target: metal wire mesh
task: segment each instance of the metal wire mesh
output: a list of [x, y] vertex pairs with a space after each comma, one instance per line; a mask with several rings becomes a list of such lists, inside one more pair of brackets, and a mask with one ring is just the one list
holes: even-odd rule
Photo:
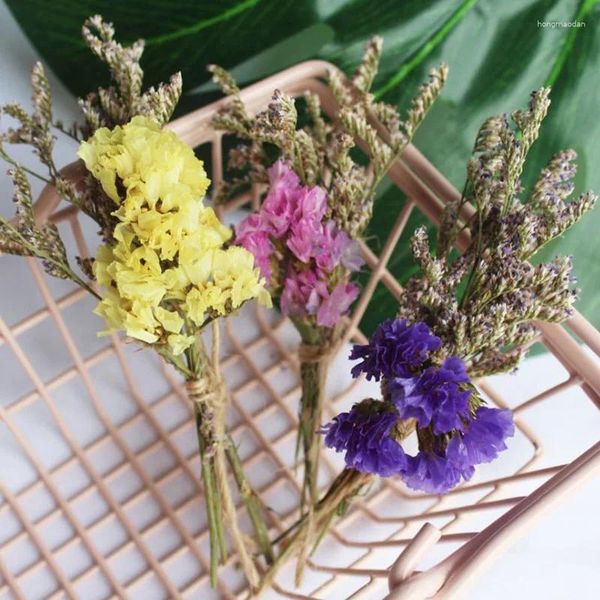
[[[7, 457], [0, 475], [0, 597], [31, 600], [39, 598], [232, 598], [245, 596], [244, 584], [232, 557], [222, 571], [217, 591], [208, 586], [208, 541], [191, 410], [178, 377], [148, 352], [139, 352], [117, 336], [95, 340], [99, 322], [90, 314], [94, 304], [82, 291], [48, 279], [33, 260], [28, 260], [29, 276], [15, 269], [10, 292], [16, 303], [0, 321], [0, 360], [3, 389], [0, 393], [0, 456]], [[564, 472], [564, 463], [575, 458], [558, 456], [540, 432], [541, 407], [549, 407], [577, 387], [579, 406], [569, 409], [583, 418], [596, 418], [600, 399], [600, 335], [577, 314], [565, 326], [542, 325], [539, 339], [552, 353], [549, 375], [518, 399], [502, 397], [501, 382], [477, 382], [492, 404], [512, 407], [518, 431], [509, 463], [483, 470], [479, 477], [442, 498], [410, 493], [398, 480], [384, 479], [368, 496], [356, 499], [347, 517], [336, 522], [310, 563], [304, 587], [294, 591], [291, 573], [283, 572], [269, 598], [381, 598], [387, 595], [389, 567], [427, 521], [436, 525], [443, 534], [428, 554], [429, 567], [468, 542], [487, 539], [485, 527], [524, 502], [541, 483]], [[287, 321], [273, 313], [252, 305], [238, 318], [224, 322], [223, 370], [234, 397], [229, 423], [252, 483], [273, 510], [268, 515], [274, 536], [296, 519], [299, 494], [294, 455], [299, 389], [296, 333]], [[387, 265], [413, 211], [420, 211], [437, 224], [443, 203], [457, 193], [414, 147], [410, 147], [389, 175], [406, 196], [379, 257], [362, 244], [370, 276], [350, 318], [349, 339], [364, 340], [358, 326], [376, 286], [385, 286], [396, 298], [401, 289]], [[275, 87], [297, 95], [308, 89], [319, 94], [325, 110], [333, 114], [334, 102], [321, 80], [330, 65], [316, 62], [302, 64], [243, 91], [244, 100], [254, 109], [264, 105]], [[223, 173], [222, 138], [208, 126], [219, 102], [170, 124], [191, 145], [211, 144], [213, 182], [218, 185]], [[77, 254], [87, 256], [85, 223], [73, 208], [57, 209], [55, 197], [46, 193], [37, 205], [39, 218], [52, 217]], [[332, 382], [327, 410], [332, 415], [361, 397], [362, 382]], [[340, 463], [327, 452], [323, 457], [323, 486], [335, 476]], [[19, 294], [35, 294], [38, 306], [31, 314], [19, 314]], [[232, 202], [224, 212], [259, 201], [257, 190]], [[398, 580], [410, 578], [415, 560], [409, 560]], [[574, 334], [592, 350], [586, 353], [570, 334]], [[595, 440], [580, 439], [581, 453]]]

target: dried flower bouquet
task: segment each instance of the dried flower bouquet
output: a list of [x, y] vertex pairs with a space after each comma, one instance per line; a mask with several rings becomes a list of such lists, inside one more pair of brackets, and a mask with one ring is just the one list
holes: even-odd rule
[[[347, 315], [360, 290], [353, 278], [362, 265], [358, 242], [371, 218], [377, 186], [409, 142], [446, 81], [446, 66], [433, 70], [402, 120], [395, 108], [375, 99], [370, 90], [379, 63], [381, 40], [369, 41], [361, 64], [349, 80], [332, 71], [328, 85], [338, 105], [335, 121], [323, 115], [317, 96], [308, 92], [300, 103], [276, 90], [267, 109], [253, 116], [245, 108], [234, 80], [221, 67], [210, 67], [215, 79], [230, 99], [214, 120], [213, 127], [239, 137], [240, 144], [228, 156], [232, 177], [213, 194], [217, 203], [252, 185], [263, 192], [259, 211], [248, 215], [233, 232], [202, 201], [210, 184], [200, 160], [175, 134], [164, 129], [181, 94], [181, 77], [143, 92], [140, 61], [143, 41], [126, 48], [115, 42], [113, 27], [95, 16], [82, 27], [86, 44], [109, 67], [114, 85], [95, 91], [79, 102], [86, 122], [69, 128], [53, 119], [49, 85], [40, 64], [33, 67], [33, 114], [13, 103], [2, 108], [19, 126], [1, 134], [0, 154], [9, 164], [15, 190], [16, 218], [0, 220], [0, 251], [39, 258], [48, 274], [73, 281], [99, 300], [95, 312], [107, 322], [103, 335], [122, 331], [130, 341], [155, 351], [182, 375], [195, 416], [210, 538], [210, 578], [216, 584], [218, 565], [227, 555], [225, 536], [229, 535], [252, 593], [271, 585], [281, 565], [296, 554], [299, 581], [307, 558], [336, 515], [343, 513], [353, 497], [381, 477], [398, 477], [411, 489], [442, 495], [473, 476], [476, 465], [495, 460], [514, 430], [511, 411], [487, 407], [475, 383], [478, 377], [515, 369], [536, 337], [535, 321], [561, 322], [570, 315], [575, 298], [570, 257], [534, 266], [529, 261], [542, 246], [565, 231], [593, 207], [596, 197], [590, 192], [572, 201], [575, 153], [567, 150], [552, 158], [527, 196], [520, 182], [525, 160], [549, 106], [548, 89], [533, 93], [528, 109], [513, 113], [514, 127], [506, 117], [492, 117], [479, 130], [461, 199], [448, 205], [433, 249], [425, 229], [415, 231], [410, 247], [421, 272], [408, 282], [399, 301], [397, 318], [381, 323], [366, 344], [353, 346], [350, 358], [357, 361], [350, 374], [380, 381], [380, 395], [362, 400], [324, 425], [322, 412], [328, 367], [348, 334]], [[298, 445], [305, 471], [299, 521], [275, 540], [269, 539], [262, 503], [250, 487], [224, 421], [229, 397], [219, 368], [219, 323], [253, 298], [270, 307], [272, 299], [299, 331], [302, 389]], [[97, 223], [102, 241], [93, 259], [77, 256], [78, 270], [72, 266], [56, 226], [36, 220], [28, 176], [39, 178]], [[326, 446], [343, 453], [346, 466], [321, 498], [318, 489], [319, 446], [323, 438]], [[54, 130], [77, 141], [81, 160], [60, 171], [53, 160]], [[2, 144], [30, 144], [46, 169], [43, 175], [27, 169], [11, 158]], [[231, 473], [253, 524], [255, 540], [251, 543], [241, 534], [227, 474]], [[402, 443], [411, 435], [418, 440], [418, 453], [410, 455]], [[203, 334], [210, 330], [210, 348]]]
[[[322, 113], [318, 97], [311, 92], [304, 95], [306, 117], [302, 120], [293, 98], [276, 90], [267, 109], [252, 117], [239, 97], [239, 89], [231, 76], [218, 66], [210, 67], [215, 81], [231, 100], [213, 119], [213, 127], [236, 136], [241, 143], [229, 153], [229, 166], [238, 176], [230, 178], [218, 191], [217, 201], [226, 199], [232, 194], [250, 185], [266, 185], [267, 193], [258, 212], [247, 217], [236, 229], [236, 242], [253, 253], [274, 299], [284, 315], [289, 316], [299, 332], [302, 342], [299, 351], [302, 392], [299, 409], [298, 449], [302, 452], [304, 464], [304, 502], [309, 508], [316, 500], [320, 441], [317, 431], [321, 424], [327, 370], [347, 331], [346, 314], [360, 290], [351, 277], [362, 265], [358, 242], [370, 220], [377, 186], [407, 145], [443, 87], [448, 72], [444, 65], [432, 71], [428, 82], [422, 85], [405, 118], [401, 118], [393, 106], [376, 100], [370, 89], [378, 68], [383, 40], [376, 37], [367, 44], [362, 61], [353, 76], [347, 80], [334, 70], [330, 75], [328, 84], [338, 104], [337, 119], [333, 122]], [[357, 142], [364, 150], [362, 160], [355, 155]]]
[[[252, 553], [240, 531], [227, 475], [229, 463], [255, 529], [257, 541], [268, 562], [273, 558], [260, 502], [248, 483], [224, 422], [228, 396], [219, 368], [219, 322], [254, 297], [270, 306], [270, 298], [252, 254], [244, 248], [227, 244], [233, 234], [202, 201], [210, 182], [199, 159], [174, 133], [161, 129], [170, 117], [181, 93], [181, 75], [174, 75], [169, 83], [142, 93], [142, 72], [139, 62], [144, 47], [141, 41], [126, 49], [115, 41], [113, 26], [94, 16], [82, 27], [86, 44], [109, 67], [114, 85], [90, 94], [80, 102], [86, 122], [68, 129], [53, 120], [50, 89], [41, 64], [35, 65], [32, 77], [34, 111], [31, 115], [14, 103], [2, 109], [20, 125], [1, 134], [2, 144], [30, 144], [47, 170], [47, 177], [23, 168], [1, 147], [2, 157], [10, 164], [15, 190], [16, 218], [11, 221], [0, 217], [0, 251], [40, 258], [48, 274], [75, 282], [99, 300], [95, 313], [103, 317], [109, 327], [102, 335], [122, 330], [130, 340], [156, 352], [183, 375], [195, 415], [210, 536], [212, 583], [216, 583], [218, 562], [227, 558], [225, 531], [229, 533], [251, 588], [259, 583]], [[36, 223], [28, 175], [38, 177], [56, 188], [59, 195], [96, 221], [102, 238], [95, 259], [76, 258], [85, 277], [73, 270], [56, 226], [49, 222]], [[69, 178], [58, 170], [52, 157], [55, 129], [80, 142], [78, 155], [84, 161], [68, 168]], [[212, 331], [212, 349], [207, 351], [201, 334], [209, 327]]]
[[[409, 280], [400, 299], [397, 319], [381, 322], [366, 345], [355, 345], [349, 358], [360, 361], [352, 369], [353, 378], [362, 374], [381, 383], [381, 397], [364, 399], [320, 429], [327, 446], [344, 454], [346, 466], [308, 516], [304, 515], [289, 531], [276, 560], [264, 576], [263, 585], [270, 584], [282, 563], [295, 554], [299, 555], [296, 578], [300, 578], [306, 557], [322, 537], [335, 515], [343, 513], [353, 497], [380, 477], [399, 476], [409, 488], [440, 495], [472, 477], [478, 464], [493, 461], [506, 447], [505, 440], [514, 434], [511, 411], [487, 407], [475, 384], [476, 378], [516, 369], [536, 336], [535, 321], [560, 322], [571, 316], [576, 294], [570, 256], [533, 266], [529, 261], [542, 246], [564, 233], [595, 205], [596, 196], [590, 191], [569, 202], [574, 186], [575, 154], [571, 149], [558, 153], [549, 162], [525, 200], [520, 178], [527, 155], [550, 105], [547, 87], [533, 93], [528, 109], [513, 113], [514, 129], [505, 116], [490, 118], [480, 129], [467, 170], [467, 178], [461, 200], [447, 205], [434, 250], [423, 227], [415, 231], [410, 246], [421, 272]], [[418, 452], [414, 457], [405, 451], [401, 442], [416, 432]], [[459, 235], [467, 231], [469, 241], [461, 255], [453, 251]], [[460, 220], [461, 208], [469, 202], [475, 209], [470, 219]]]

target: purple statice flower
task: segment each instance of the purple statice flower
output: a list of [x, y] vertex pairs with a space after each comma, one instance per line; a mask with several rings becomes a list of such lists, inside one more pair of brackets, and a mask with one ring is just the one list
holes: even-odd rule
[[396, 406], [402, 419], [416, 418], [419, 428], [424, 428], [432, 424], [433, 434], [441, 434], [456, 430], [462, 430], [469, 413], [469, 399], [471, 394], [470, 390], [464, 388], [464, 384], [470, 383], [464, 362], [459, 357], [447, 357], [440, 367], [428, 367], [419, 374], [408, 377], [397, 377], [387, 381], [387, 387], [392, 401]]
[[375, 474], [385, 477], [400, 473], [406, 468], [406, 456], [400, 444], [394, 440], [391, 434], [394, 427], [398, 420], [398, 414], [393, 410], [388, 410], [384, 403], [379, 401], [367, 401], [353, 406], [350, 411], [341, 413], [335, 417], [333, 421], [323, 427], [320, 432], [325, 434], [325, 445], [339, 452], [345, 452], [345, 462], [347, 466], [362, 472]]
[[473, 419], [469, 424], [464, 433], [453, 436], [447, 447], [446, 454], [454, 464], [465, 466], [491, 462], [496, 458], [500, 452], [506, 449], [506, 438], [514, 436], [514, 425], [511, 411], [506, 409], [498, 409], [481, 406], [477, 410]]
[[438, 337], [432, 334], [426, 323], [420, 322], [410, 325], [405, 319], [385, 320], [379, 325], [371, 336], [368, 344], [354, 346], [350, 355], [351, 360], [363, 359], [360, 363], [352, 367], [352, 376], [357, 377], [360, 373], [365, 372], [367, 378], [379, 381], [382, 376], [386, 378], [403, 377], [410, 377], [413, 373], [414, 369], [420, 367], [429, 357], [430, 353], [440, 347], [441, 341]]
[[426, 492], [432, 494], [442, 494], [446, 493], [456, 486], [462, 479], [469, 480], [473, 473], [473, 467], [461, 470], [443, 454], [439, 454], [435, 452], [430, 453], [422, 451], [415, 456], [407, 456], [407, 464], [402, 474], [402, 478], [406, 485], [412, 489]]
[[477, 465], [494, 460], [502, 450], [506, 449], [506, 439], [514, 434], [514, 427], [511, 411], [482, 406], [477, 409], [473, 419], [469, 421], [463, 431], [454, 431], [447, 444], [443, 437], [434, 438], [434, 451], [421, 450], [415, 457], [407, 456], [407, 465], [401, 476], [406, 484], [413, 489], [435, 494], [443, 494], [455, 487], [461, 480], [468, 481], [472, 476]]

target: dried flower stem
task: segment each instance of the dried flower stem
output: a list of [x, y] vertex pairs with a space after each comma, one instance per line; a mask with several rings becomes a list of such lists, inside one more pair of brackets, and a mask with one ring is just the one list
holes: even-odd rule
[[231, 466], [234, 477], [256, 533], [257, 541], [268, 562], [272, 562], [273, 556], [266, 525], [263, 519], [263, 507], [244, 474], [239, 455], [227, 431], [225, 423], [225, 409], [228, 403], [228, 395], [220, 373], [219, 362], [220, 335], [217, 322], [213, 320], [211, 358], [209, 359], [201, 340], [186, 352], [188, 367], [186, 371], [192, 375], [187, 377], [186, 385], [189, 399], [194, 405], [210, 536], [210, 579], [213, 586], [217, 583], [218, 562], [225, 562], [227, 555], [223, 531], [228, 531], [251, 589], [255, 589], [258, 584], [258, 572], [247, 547], [247, 543], [238, 525], [236, 511], [228, 481], [227, 464]]
[[[300, 519], [297, 525], [296, 531], [280, 552], [272, 565], [264, 574], [257, 592], [259, 593], [272, 584], [280, 568], [292, 557], [302, 552], [304, 547], [310, 547], [314, 550], [328, 528], [333, 518], [345, 507], [345, 503], [360, 492], [363, 488], [371, 483], [373, 479], [373, 475], [359, 472], [353, 469], [344, 469], [331, 485], [323, 499], [316, 504], [311, 525], [305, 515]], [[303, 565], [298, 565], [298, 572], [302, 572]]]
[[226, 448], [227, 457], [241, 497], [247, 511], [255, 533], [257, 543], [268, 564], [272, 563], [274, 559], [273, 549], [269, 536], [268, 528], [263, 517], [265, 508], [260, 498], [250, 485], [247, 479], [238, 453], [232, 438], [227, 433], [228, 441]]
[[329, 366], [330, 360], [327, 356], [314, 361], [301, 361], [300, 368], [302, 387], [302, 392], [299, 409], [299, 423], [298, 446], [302, 446], [304, 465], [304, 478], [302, 506], [306, 503], [313, 503], [317, 500], [318, 492], [317, 482], [320, 450], [320, 435], [316, 432], [322, 423], [322, 414], [326, 377]]
[[303, 492], [301, 500], [301, 513], [306, 505], [315, 504], [318, 499], [318, 476], [321, 440], [321, 436], [317, 433], [322, 423], [322, 416], [327, 374], [331, 360], [337, 349], [337, 344], [341, 337], [343, 332], [339, 326], [333, 329], [315, 326], [310, 326], [298, 320], [293, 320], [301, 336], [302, 344], [299, 349], [300, 371], [302, 393], [299, 406], [299, 427], [297, 443], [297, 453], [301, 448], [304, 464], [304, 475]]
[[218, 497], [215, 482], [215, 476], [212, 459], [208, 454], [208, 449], [204, 432], [204, 425], [206, 418], [200, 405], [190, 394], [190, 400], [194, 401], [194, 409], [201, 464], [201, 469], [209, 532], [210, 554], [210, 581], [212, 586], [216, 588], [218, 576], [218, 566], [220, 561], [226, 561], [226, 551], [221, 514], [221, 507]]

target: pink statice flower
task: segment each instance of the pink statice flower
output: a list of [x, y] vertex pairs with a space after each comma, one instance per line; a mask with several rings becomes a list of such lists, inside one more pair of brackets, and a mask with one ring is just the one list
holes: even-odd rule
[[281, 262], [280, 267], [286, 269], [280, 301], [281, 310], [286, 315], [298, 318], [313, 316], [319, 326], [334, 327], [341, 315], [345, 314], [358, 294], [358, 287], [340, 280], [338, 271], [337, 283], [334, 287], [330, 276], [339, 266], [350, 272], [358, 270], [363, 263], [358, 242], [349, 238], [345, 231], [337, 229], [333, 221], [324, 221], [327, 210], [327, 193], [318, 186], [302, 186], [296, 173], [280, 160], [269, 169], [270, 188], [259, 212], [248, 216], [237, 228], [236, 241], [254, 254], [256, 262], [269, 285], [273, 282], [272, 268], [277, 268], [273, 256], [276, 248], [289, 250], [289, 255], [278, 256]]
[[269, 237], [269, 230], [262, 221], [261, 215], [257, 214], [251, 214], [239, 226], [237, 230], [236, 241], [254, 255], [256, 265], [257, 265], [266, 281], [267, 285], [271, 285], [272, 278], [271, 267], [271, 256], [274, 250], [273, 245]]
[[332, 272], [335, 267], [340, 264], [350, 271], [357, 271], [365, 263], [360, 253], [360, 248], [358, 242], [350, 239], [346, 232], [342, 230], [338, 230], [333, 222], [329, 221], [322, 229], [319, 239], [315, 240], [316, 251], [313, 251], [316, 261], [318, 267], [327, 273]]
[[327, 196], [325, 190], [317, 186], [311, 187], [300, 187], [298, 197], [298, 212], [295, 216], [300, 219], [304, 219], [313, 223], [321, 223], [327, 209]]
[[[290, 273], [285, 279], [280, 301], [280, 306], [283, 313], [287, 316], [299, 318], [306, 316], [307, 312], [307, 306], [315, 301], [314, 294], [317, 283], [317, 276], [312, 270]], [[311, 294], [313, 295], [312, 301]]]
[[327, 327], [333, 328], [342, 316], [346, 313], [358, 295], [358, 287], [351, 283], [339, 283], [334, 288], [332, 292], [323, 298], [317, 311], [317, 325]]
[[303, 218], [293, 224], [290, 230], [286, 245], [293, 253], [297, 259], [304, 263], [307, 263], [320, 252], [320, 242], [322, 238], [322, 225], [318, 222], [314, 222]]
[[280, 304], [283, 313], [292, 317], [301, 318], [307, 315], [315, 315], [317, 325], [330, 328], [335, 326], [342, 315], [346, 313], [352, 303], [358, 295], [358, 287], [351, 283], [338, 283], [330, 293], [325, 282], [319, 279], [317, 274], [312, 269], [299, 272], [290, 271], [285, 280]]
[[303, 189], [300, 185], [298, 176], [281, 161], [277, 161], [269, 170], [270, 188], [261, 208], [260, 214], [266, 226], [270, 228], [273, 235], [277, 238], [282, 238], [297, 217], [299, 211], [298, 204], [299, 197], [298, 190]]

